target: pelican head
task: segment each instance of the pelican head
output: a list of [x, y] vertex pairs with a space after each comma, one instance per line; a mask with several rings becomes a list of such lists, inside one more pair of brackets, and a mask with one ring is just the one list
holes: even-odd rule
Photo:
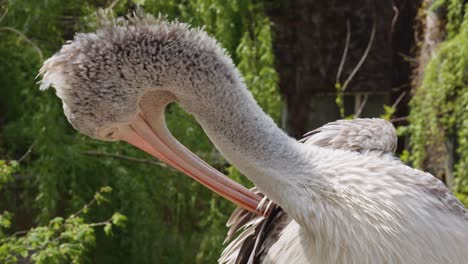
[[[45, 89], [52, 85], [63, 104], [64, 112], [72, 126], [80, 132], [96, 139], [110, 141], [125, 141], [141, 149], [191, 177], [228, 199], [251, 211], [255, 211], [261, 198], [220, 173], [193, 154], [172, 136], [166, 126], [164, 116], [164, 109], [170, 103], [175, 101], [181, 104], [185, 110], [192, 112], [208, 107], [201, 102], [208, 102], [218, 91], [213, 90], [217, 83], [237, 82], [241, 78], [233, 78], [232, 73], [233, 63], [220, 46], [203, 31], [189, 28], [186, 24], [156, 19], [150, 16], [137, 16], [128, 20], [118, 19], [110, 21], [95, 33], [77, 34], [74, 40], [69, 42], [56, 54], [45, 62], [39, 73], [43, 76], [41, 89]], [[209, 74], [214, 71], [222, 74]]]

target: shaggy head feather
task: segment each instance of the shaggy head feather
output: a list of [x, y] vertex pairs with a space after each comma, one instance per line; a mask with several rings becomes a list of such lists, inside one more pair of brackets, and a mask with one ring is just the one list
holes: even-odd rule
[[[64, 111], [69, 121], [77, 130], [91, 137], [106, 140], [112, 140], [112, 136], [100, 135], [97, 130], [129, 122], [138, 113], [138, 102], [146, 92], [158, 90], [170, 92], [178, 100], [189, 102], [201, 95], [211, 91], [203, 91], [207, 82], [218, 82], [227, 80], [214, 80], [210, 72], [217, 71], [225, 72], [224, 77], [232, 81], [231, 72], [225, 68], [233, 68], [232, 62], [215, 40], [199, 29], [192, 29], [185, 23], [169, 22], [162, 17], [158, 18], [138, 13], [126, 20], [121, 18], [101, 21], [102, 27], [94, 33], [79, 33], [57, 53], [45, 62], [39, 73], [43, 76], [41, 87], [42, 91], [52, 85], [56, 89], [57, 95], [62, 99]], [[188, 109], [191, 103], [186, 103]]]

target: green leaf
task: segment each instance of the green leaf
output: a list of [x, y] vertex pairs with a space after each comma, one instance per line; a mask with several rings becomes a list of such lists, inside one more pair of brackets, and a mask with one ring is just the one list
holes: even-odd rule
[[121, 214], [117, 212], [116, 213], [115, 212], [111, 218], [111, 222], [115, 225], [121, 227], [125, 226], [127, 219], [127, 217], [126, 216]]
[[97, 204], [99, 205], [105, 202], [108, 202], [109, 200], [99, 193], [97, 193], [94, 195], [94, 199], [95, 199]]
[[111, 223], [107, 223], [104, 227], [103, 229], [105, 234], [108, 236], [112, 236], [113, 235], [112, 230], [112, 225]]
[[101, 187], [100, 192], [104, 193], [108, 193], [112, 192], [112, 188], [109, 186], [103, 186], [105, 187]]
[[0, 215], [0, 228], [2, 228], [6, 229], [11, 227], [11, 221], [13, 214], [7, 211], [4, 211], [3, 214]]

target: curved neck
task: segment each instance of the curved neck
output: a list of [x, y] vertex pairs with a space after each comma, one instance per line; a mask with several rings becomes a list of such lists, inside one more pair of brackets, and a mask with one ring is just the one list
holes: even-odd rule
[[278, 128], [271, 118], [265, 114], [255, 101], [252, 95], [238, 77], [214, 87], [204, 87], [204, 90], [213, 91], [208, 95], [200, 95], [196, 98], [178, 99], [184, 109], [192, 113], [221, 153], [264, 192], [270, 199], [283, 206], [287, 203], [283, 195], [288, 193], [288, 186], [293, 186], [294, 180], [289, 177], [296, 174], [295, 169], [303, 165], [304, 161], [303, 149], [297, 141], [291, 138]]

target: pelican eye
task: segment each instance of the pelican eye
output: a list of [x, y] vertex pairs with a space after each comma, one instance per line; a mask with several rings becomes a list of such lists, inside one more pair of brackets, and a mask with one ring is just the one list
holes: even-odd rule
[[104, 136], [107, 138], [113, 138], [113, 137], [115, 133], [115, 131], [110, 131]]
[[116, 127], [107, 127], [105, 128], [99, 129], [97, 135], [98, 133], [98, 137], [104, 140], [108, 140], [113, 141], [118, 140], [118, 128]]

